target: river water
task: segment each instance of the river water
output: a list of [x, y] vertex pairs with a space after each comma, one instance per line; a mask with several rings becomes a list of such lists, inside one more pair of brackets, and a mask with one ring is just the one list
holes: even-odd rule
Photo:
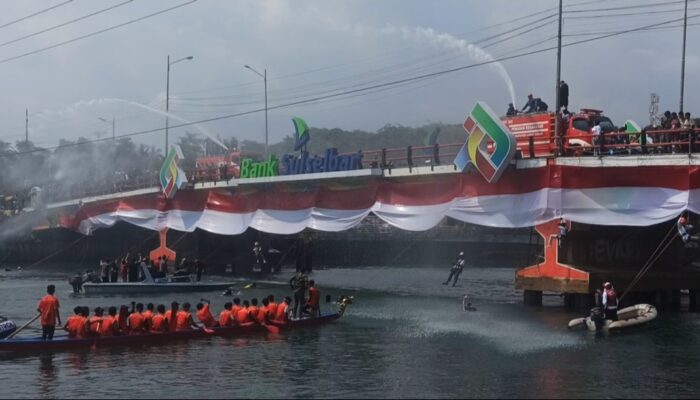
[[[449, 270], [445, 268], [397, 268], [371, 267], [356, 269], [329, 269], [312, 273], [323, 295], [353, 294], [355, 301], [341, 320], [329, 325], [277, 335], [264, 334], [242, 338], [211, 338], [172, 343], [163, 346], [112, 348], [23, 355], [0, 355], [0, 398], [107, 398], [338, 397], [447, 398], [454, 397], [525, 398], [618, 397], [698, 397], [700, 390], [696, 369], [700, 366], [700, 314], [664, 312], [647, 327], [609, 335], [566, 330], [567, 321], [581, 314], [564, 310], [560, 297], [546, 297], [544, 307], [530, 307], [521, 305], [522, 293], [513, 289], [514, 269], [466, 268], [459, 285], [453, 288], [440, 285]], [[56, 273], [48, 265], [39, 270], [0, 272], [0, 313], [21, 324], [35, 314], [35, 306], [49, 282], [57, 285], [63, 318], [67, 317], [75, 305], [100, 306], [127, 304], [132, 300], [167, 304], [174, 300], [196, 303], [202, 296], [212, 300], [215, 311], [227, 300], [217, 292], [131, 297], [72, 297], [65, 273]], [[254, 288], [241, 290], [241, 298], [289, 295], [285, 286], [260, 283]], [[478, 311], [462, 312], [461, 297], [468, 292]], [[332, 309], [332, 304], [322, 304], [323, 312]], [[26, 330], [21, 335], [35, 335], [37, 330]]]

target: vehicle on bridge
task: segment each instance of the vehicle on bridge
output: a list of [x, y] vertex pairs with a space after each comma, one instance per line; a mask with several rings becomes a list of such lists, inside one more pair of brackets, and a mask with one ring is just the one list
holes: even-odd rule
[[227, 180], [231, 178], [239, 178], [241, 165], [244, 158], [249, 158], [258, 161], [262, 160], [261, 154], [254, 152], [246, 152], [235, 149], [225, 155], [216, 155], [197, 157], [195, 164], [195, 169], [188, 178], [192, 181], [214, 181]]

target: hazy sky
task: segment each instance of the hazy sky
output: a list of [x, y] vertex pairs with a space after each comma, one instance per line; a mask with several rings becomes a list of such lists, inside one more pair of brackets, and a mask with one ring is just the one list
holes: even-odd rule
[[[164, 111], [167, 55], [173, 61], [189, 55], [195, 59], [171, 65], [171, 112], [186, 120], [193, 121], [258, 110], [263, 107], [263, 79], [243, 67], [245, 63], [268, 76], [268, 102], [271, 107], [382, 84], [556, 45], [556, 0], [506, 1], [414, 1], [200, 0], [165, 13], [65, 45], [20, 58], [15, 57], [189, 2], [157, 0], [74, 0], [60, 6], [65, 0], [6, 0], [0, 6], [0, 139], [13, 142], [24, 137], [25, 108], [30, 112], [30, 139], [43, 146], [56, 146], [58, 139], [111, 135], [111, 127], [97, 118], [116, 119], [117, 135], [164, 127], [164, 117], [128, 102], [135, 102]], [[485, 101], [498, 112], [504, 112], [513, 92], [519, 109], [530, 91], [554, 107], [556, 52], [551, 51], [392, 86], [388, 86], [312, 103], [269, 110], [270, 140], [272, 144], [293, 131], [292, 116], [301, 116], [314, 127], [375, 130], [387, 124], [420, 125], [429, 122], [461, 123], [475, 100]], [[644, 126], [648, 121], [649, 93], [659, 93], [662, 110], [679, 108], [682, 30], [678, 21], [660, 29], [631, 33], [563, 48], [562, 76], [570, 85], [570, 108], [592, 107], [604, 109], [617, 125], [632, 117]], [[565, 0], [564, 44], [683, 17], [683, 1]], [[186, 131], [264, 141], [264, 113], [255, 113], [170, 131], [171, 138]], [[700, 16], [689, 20], [687, 53], [685, 109], [700, 117]], [[135, 136], [136, 141], [163, 146], [164, 134], [160, 132]], [[700, 1], [689, 1], [689, 18], [700, 14]], [[59, 7], [18, 22], [11, 22], [55, 5]], [[62, 23], [68, 25], [40, 33]]]

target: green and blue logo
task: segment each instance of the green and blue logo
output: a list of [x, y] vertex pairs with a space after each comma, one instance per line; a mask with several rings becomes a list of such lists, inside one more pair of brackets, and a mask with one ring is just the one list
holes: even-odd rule
[[[485, 103], [477, 102], [462, 126], [468, 134], [468, 138], [458, 153], [453, 163], [462, 172], [471, 163], [489, 183], [496, 182], [507, 167], [515, 153], [517, 144], [515, 136], [510, 131], [500, 120], [497, 116]], [[493, 144], [489, 150], [489, 143]]]
[[295, 139], [294, 150], [297, 151], [301, 149], [307, 144], [310, 139], [309, 128], [305, 121], [301, 118], [295, 116], [292, 120], [295, 127]]

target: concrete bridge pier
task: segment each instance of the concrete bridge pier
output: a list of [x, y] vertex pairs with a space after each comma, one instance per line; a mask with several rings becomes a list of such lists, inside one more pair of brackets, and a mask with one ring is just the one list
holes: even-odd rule
[[523, 295], [524, 303], [525, 305], [540, 306], [542, 305], [542, 291], [538, 290], [524, 290]]

